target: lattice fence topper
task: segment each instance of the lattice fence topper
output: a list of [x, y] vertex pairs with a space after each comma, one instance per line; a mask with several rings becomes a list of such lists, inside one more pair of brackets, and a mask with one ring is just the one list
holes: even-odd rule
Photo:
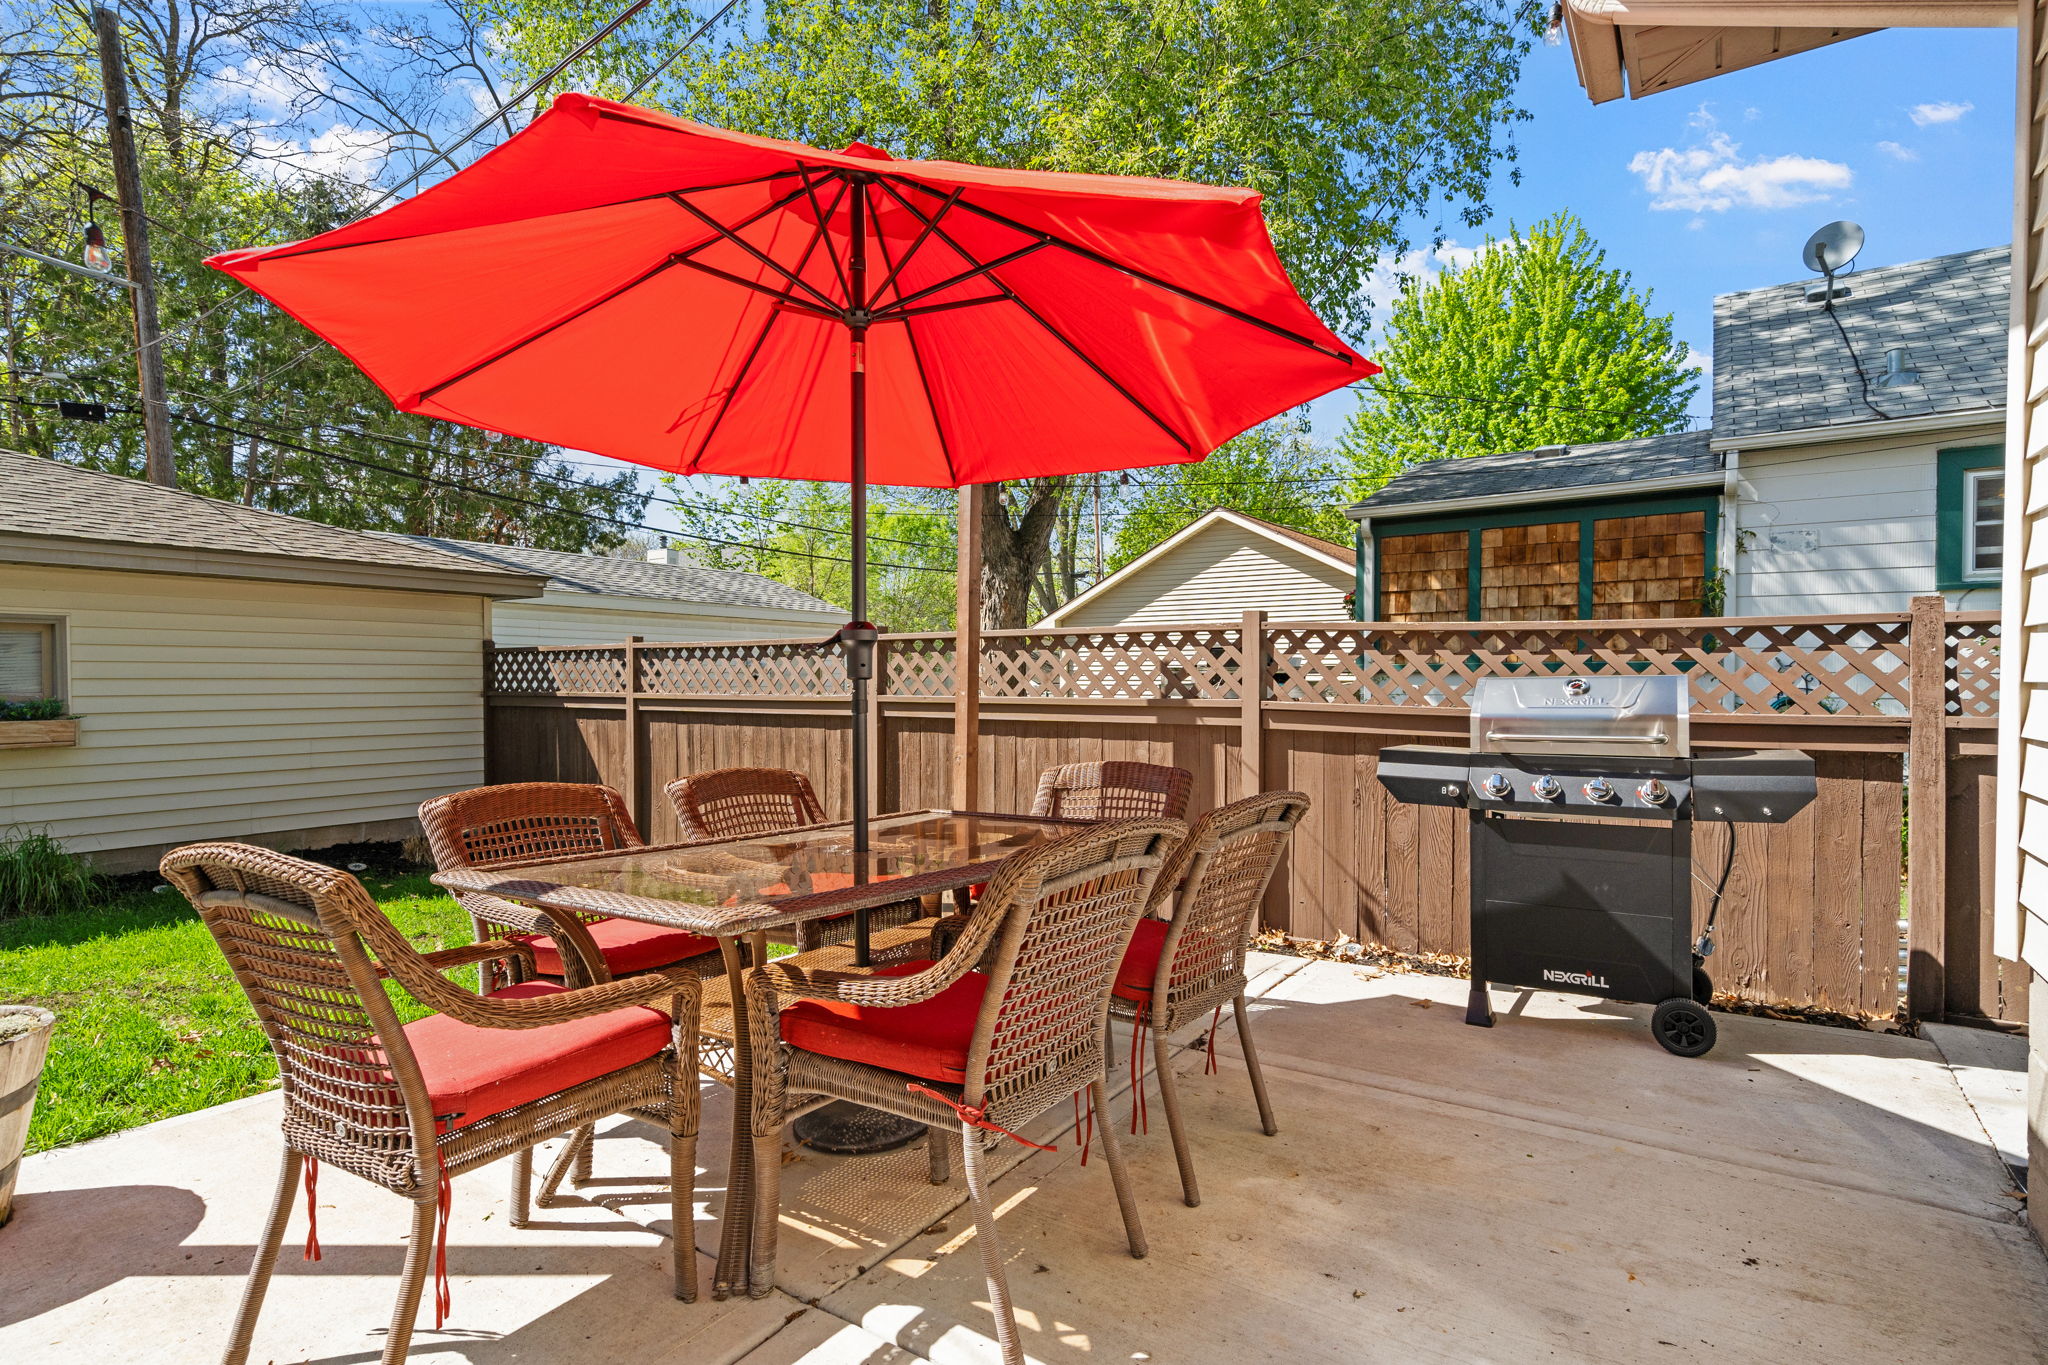
[[1662, 626], [1650, 621], [1530, 628], [1509, 625], [1347, 626], [1276, 626], [1268, 631], [1269, 699], [1379, 706], [1461, 707], [1478, 678], [1623, 671], [1687, 676], [1696, 712], [1903, 716], [1907, 713], [1909, 627], [1905, 619], [1838, 624], [1730, 619], [1726, 624]]
[[845, 696], [850, 694], [841, 647], [821, 647], [818, 642], [784, 641], [642, 646], [637, 650], [640, 662], [639, 691], [648, 694], [720, 696]]
[[1107, 631], [990, 633], [984, 640], [982, 696], [989, 698], [1123, 700], [1182, 699], [1235, 700], [1238, 696], [1238, 676], [1242, 666], [1239, 627], [1133, 627]]
[[952, 635], [884, 635], [881, 646], [883, 684], [878, 690], [885, 695], [900, 697], [952, 697], [955, 685], [955, 645]]
[[1993, 718], [1999, 713], [1999, 684], [2000, 626], [1996, 619], [1950, 618], [1946, 631], [1945, 710], [1948, 715], [1970, 718]]
[[488, 690], [499, 694], [562, 695], [623, 692], [626, 683], [625, 652], [622, 646], [595, 648], [532, 647], [495, 649], [489, 653]]

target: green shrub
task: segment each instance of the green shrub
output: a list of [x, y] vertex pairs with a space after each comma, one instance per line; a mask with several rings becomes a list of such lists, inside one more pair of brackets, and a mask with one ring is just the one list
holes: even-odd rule
[[60, 698], [47, 698], [36, 700], [13, 702], [0, 701], [0, 721], [36, 721], [60, 719], [66, 715], [66, 702]]
[[61, 843], [45, 831], [18, 829], [0, 831], [0, 920], [53, 915], [93, 908], [103, 893], [102, 878], [83, 860], [65, 850]]

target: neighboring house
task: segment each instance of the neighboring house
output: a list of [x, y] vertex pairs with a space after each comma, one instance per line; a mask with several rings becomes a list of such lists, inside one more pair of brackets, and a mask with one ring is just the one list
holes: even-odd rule
[[1229, 621], [1254, 608], [1280, 620], [1336, 620], [1348, 615], [1345, 597], [1353, 588], [1354, 552], [1349, 548], [1221, 507], [1210, 511], [1044, 618], [1041, 626], [1084, 630], [1144, 624]]
[[2010, 251], [2001, 246], [1839, 276], [1832, 318], [1816, 281], [1781, 285], [1716, 298], [1712, 431], [1418, 464], [1348, 511], [1361, 526], [1362, 617], [1397, 620], [1506, 619], [1835, 614], [1904, 610], [1911, 596], [1941, 592], [1956, 609], [1998, 608], [2004, 508], [2003, 425]]
[[397, 837], [415, 831], [420, 800], [483, 782], [482, 644], [495, 600], [540, 595], [545, 579], [531, 573], [7, 451], [0, 458], [0, 699], [59, 696], [80, 719], [74, 744], [0, 749], [0, 824], [43, 828], [113, 871], [151, 867], [165, 847], [202, 838], [235, 838], [288, 848]]
[[489, 636], [499, 646], [615, 644], [634, 634], [654, 643], [824, 637], [846, 622], [845, 609], [759, 574], [696, 567], [674, 550], [651, 550], [645, 559], [628, 559], [425, 537], [391, 537], [508, 571], [546, 575], [547, 588], [537, 600], [497, 602], [492, 607]]

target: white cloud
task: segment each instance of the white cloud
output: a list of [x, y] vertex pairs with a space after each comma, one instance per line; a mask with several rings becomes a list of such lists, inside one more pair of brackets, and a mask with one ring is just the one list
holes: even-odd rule
[[1913, 124], [1920, 127], [1956, 122], [1974, 109], [1974, 104], [1970, 102], [1939, 101], [1917, 104], [1908, 111]]
[[1835, 191], [1848, 189], [1854, 176], [1845, 164], [1808, 156], [1790, 155], [1744, 160], [1739, 144], [1713, 127], [1711, 117], [1694, 116], [1690, 124], [1706, 133], [1705, 139], [1687, 148], [1637, 152], [1627, 169], [1641, 177], [1653, 209], [1719, 213], [1732, 208], [1777, 209], [1824, 201]]
[[251, 154], [250, 168], [284, 181], [297, 169], [364, 185], [372, 182], [388, 152], [390, 139], [384, 132], [337, 123], [300, 141], [249, 128], [245, 133]]
[[1682, 368], [1694, 370], [1699, 373], [1703, 385], [1711, 385], [1713, 373], [1713, 360], [1711, 350], [1696, 349], [1687, 343], [1686, 355], [1681, 363]]
[[1882, 140], [1874, 144], [1878, 150], [1899, 161], [1910, 162], [1920, 160], [1920, 155], [1916, 150], [1891, 140]]
[[1504, 244], [1497, 240], [1470, 247], [1448, 240], [1433, 246], [1412, 249], [1394, 260], [1377, 262], [1361, 290], [1375, 326], [1389, 316], [1407, 281], [1418, 280], [1425, 283], [1447, 269], [1456, 270], [1466, 267], [1487, 251]]

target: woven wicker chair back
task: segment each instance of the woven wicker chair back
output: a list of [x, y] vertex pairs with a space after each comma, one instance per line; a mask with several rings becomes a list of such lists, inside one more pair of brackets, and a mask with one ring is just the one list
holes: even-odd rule
[[[1211, 810], [1198, 820], [1167, 862], [1154, 888], [1154, 910], [1171, 909], [1174, 921], [1161, 960], [1168, 973], [1163, 1002], [1169, 1009], [1180, 1001], [1205, 994], [1218, 983], [1235, 983], [1242, 975], [1245, 956], [1266, 891], [1292, 833], [1310, 807], [1309, 798], [1297, 791], [1268, 792]], [[1155, 1000], [1162, 999], [1155, 984]]]
[[989, 968], [990, 982], [966, 1068], [968, 1101], [1006, 1112], [1027, 1112], [1067, 1097], [1078, 1085], [1099, 1077], [1110, 990], [1126, 946], [1172, 843], [1185, 833], [1178, 821], [1150, 819], [1118, 822], [1056, 840], [1006, 862], [989, 884], [975, 915], [999, 920], [1004, 926]]
[[674, 803], [684, 840], [692, 842], [725, 838], [740, 838], [825, 822], [824, 812], [809, 780], [797, 771], [773, 768], [728, 768], [682, 778], [664, 788]]
[[1192, 786], [1192, 774], [1184, 768], [1131, 761], [1105, 761], [1055, 766], [1043, 771], [1031, 811], [1034, 816], [1098, 820], [1158, 818], [1184, 819]]
[[439, 870], [483, 867], [511, 861], [591, 853], [641, 846], [643, 841], [619, 792], [603, 785], [566, 783], [519, 783], [484, 787], [435, 798], [421, 805], [420, 818]]
[[202, 844], [173, 851], [162, 864], [163, 873], [189, 898], [247, 993], [277, 1060], [282, 1081], [287, 1139], [295, 1149], [402, 1193], [416, 1192], [436, 1177], [433, 1132], [424, 1083], [365, 944], [380, 955], [411, 950], [355, 879], [347, 873], [264, 849], [234, 844]]

